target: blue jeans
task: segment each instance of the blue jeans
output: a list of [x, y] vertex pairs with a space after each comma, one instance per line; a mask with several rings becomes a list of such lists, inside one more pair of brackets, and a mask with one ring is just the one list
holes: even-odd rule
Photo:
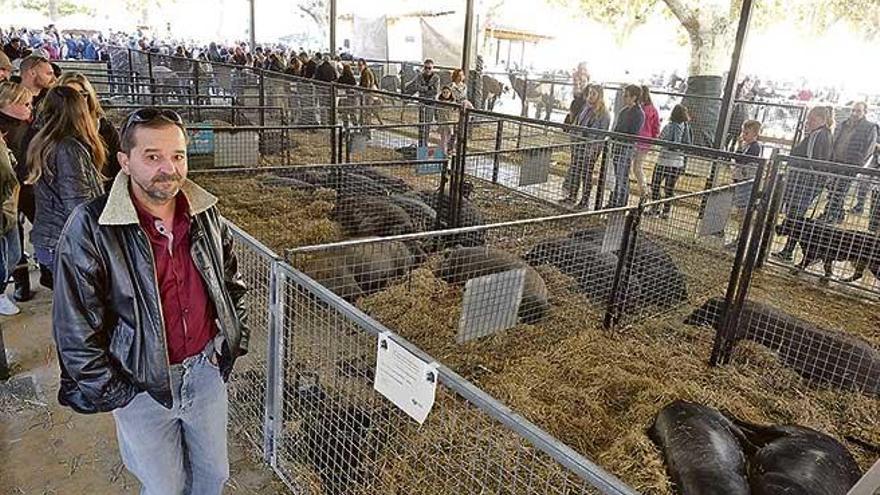
[[171, 410], [166, 409], [145, 392], [138, 394], [128, 405], [113, 412], [122, 459], [127, 469], [138, 478], [142, 486], [141, 495], [219, 495], [229, 475], [227, 444], [227, 426], [228, 400], [226, 386], [221, 377], [219, 370], [208, 358], [215, 348], [212, 341], [203, 353], [186, 359], [182, 364], [171, 366], [173, 406]]
[[2, 274], [2, 282], [0, 282], [0, 295], [4, 294], [7, 287], [9, 278], [18, 264], [21, 254], [21, 247], [17, 225], [14, 228], [0, 238], [0, 270], [5, 270]]
[[55, 270], [54, 269], [54, 260], [55, 250], [51, 248], [47, 248], [39, 246], [34, 246], [34, 256], [38, 263], [46, 267], [51, 271]]
[[615, 186], [612, 192], [608, 207], [622, 207], [628, 205], [630, 190], [629, 177], [629, 173], [632, 163], [635, 150], [634, 146], [629, 144], [620, 144], [616, 143], [612, 145], [614, 150], [613, 162], [615, 177]]

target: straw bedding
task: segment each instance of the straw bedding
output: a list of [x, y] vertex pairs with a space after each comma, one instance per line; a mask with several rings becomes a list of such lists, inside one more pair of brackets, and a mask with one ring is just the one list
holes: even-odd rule
[[[805, 385], [763, 346], [742, 342], [732, 364], [714, 369], [707, 365], [713, 338], [712, 330], [683, 325], [682, 321], [709, 296], [721, 295], [729, 269], [708, 257], [710, 252], [682, 245], [673, 254], [692, 287], [689, 303], [679, 309], [612, 332], [601, 329], [603, 310], [570, 289], [575, 283], [552, 267], [538, 267], [552, 293], [550, 316], [536, 325], [520, 325], [499, 334], [459, 345], [454, 342], [461, 308], [461, 288], [446, 284], [431, 273], [439, 261], [437, 255], [395, 285], [357, 302], [363, 310], [579, 452], [592, 459], [642, 492], [656, 494], [672, 493], [661, 455], [644, 433], [658, 410], [674, 399], [691, 400], [728, 411], [748, 421], [767, 423], [795, 423], [821, 430], [844, 442], [865, 470], [874, 462], [876, 456], [847, 439], [853, 437], [880, 445], [880, 401], [857, 394], [818, 389]], [[223, 214], [275, 250], [342, 239], [340, 228], [327, 218], [336, 198], [334, 192], [320, 189], [310, 193], [261, 186], [256, 178], [208, 176], [196, 179], [219, 196]], [[846, 330], [880, 347], [880, 317], [875, 304], [842, 296], [769, 272], [758, 273], [750, 296], [826, 327]], [[455, 433], [455, 421], [469, 429], [474, 425], [446, 412], [464, 407], [460, 402], [443, 399], [424, 430], [425, 448], [442, 438], [465, 456], [474, 431]], [[421, 460], [404, 456], [386, 460], [409, 474], [405, 477], [384, 473], [386, 486], [410, 486], [409, 481], [436, 477], [419, 473]], [[481, 196], [490, 190], [476, 188], [474, 201], [488, 208], [515, 208], [534, 216], [534, 205]], [[495, 242], [522, 254], [527, 240], [512, 234]], [[550, 228], [529, 235], [554, 235]]]

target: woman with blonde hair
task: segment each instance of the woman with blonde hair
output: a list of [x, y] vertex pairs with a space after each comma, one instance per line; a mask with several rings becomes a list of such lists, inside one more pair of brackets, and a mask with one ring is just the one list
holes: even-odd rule
[[[0, 83], [0, 133], [13, 157], [13, 166], [17, 179], [16, 184], [20, 184], [26, 174], [26, 142], [34, 112], [32, 107], [33, 93], [22, 85], [8, 81]], [[29, 274], [27, 269], [28, 259], [24, 251], [24, 228], [23, 219], [17, 219], [18, 227], [18, 251], [22, 253], [12, 274], [15, 281], [15, 287], [12, 298], [17, 302], [24, 302], [32, 298]], [[34, 200], [32, 187], [18, 185], [16, 196], [16, 211], [21, 213], [33, 224], [34, 212]]]
[[18, 182], [13, 169], [15, 160], [12, 151], [8, 149], [2, 133], [0, 133], [0, 204], [2, 208], [0, 212], [0, 315], [11, 316], [20, 313], [19, 309], [6, 294], [8, 281], [19, 263], [21, 256], [21, 241], [19, 237], [17, 204], [18, 188]]
[[120, 168], [117, 155], [121, 148], [119, 132], [107, 118], [94, 88], [86, 76], [78, 72], [67, 72], [62, 74], [58, 82], [58, 86], [67, 86], [79, 92], [87, 101], [90, 115], [97, 121], [99, 135], [104, 142], [107, 160], [103, 173], [107, 180], [105, 187], [107, 191]]
[[103, 194], [102, 172], [107, 162], [107, 152], [85, 98], [77, 91], [67, 86], [58, 86], [49, 90], [43, 101], [40, 115], [41, 127], [30, 143], [27, 154], [28, 173], [26, 182], [34, 186], [36, 212], [31, 237], [37, 262], [46, 269], [40, 283], [49, 288], [53, 285], [50, 275], [54, 267], [54, 251], [63, 228], [70, 214], [76, 206]]
[[573, 124], [583, 128], [582, 134], [576, 138], [582, 141], [594, 141], [573, 146], [572, 161], [563, 185], [567, 195], [563, 202], [568, 203], [576, 202], [582, 186], [583, 188], [583, 195], [578, 205], [580, 209], [588, 209], [591, 192], [591, 182], [594, 166], [603, 147], [601, 143], [596, 142], [597, 136], [589, 130], [609, 131], [611, 116], [605, 105], [604, 92], [602, 85], [588, 85], [584, 90], [587, 96], [584, 108], [574, 119]]
[[0, 134], [4, 134], [7, 148], [12, 151], [16, 158], [21, 162], [24, 154], [19, 148], [26, 133], [33, 114], [32, 104], [33, 94], [25, 87], [17, 83], [8, 81], [0, 83]]

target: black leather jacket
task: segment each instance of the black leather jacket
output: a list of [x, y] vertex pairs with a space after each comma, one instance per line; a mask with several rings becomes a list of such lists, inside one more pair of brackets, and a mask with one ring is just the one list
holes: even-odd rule
[[84, 202], [98, 197], [105, 192], [94, 165], [91, 153], [87, 147], [73, 137], [68, 137], [59, 143], [50, 155], [46, 168], [34, 185], [34, 194], [36, 210], [31, 239], [34, 246], [54, 249], [66, 221], [75, 207]]
[[[57, 246], [53, 311], [53, 331], [61, 368], [61, 385], [58, 396], [60, 403], [82, 413], [107, 412], [126, 405], [138, 392], [145, 391], [169, 410], [173, 406], [165, 331], [152, 251], [146, 235], [141, 228], [129, 194], [129, 177], [119, 173], [109, 193], [74, 209]], [[223, 341], [218, 362], [223, 378], [227, 379], [236, 358], [247, 352], [249, 331], [246, 326], [245, 287], [239, 272], [230, 232], [216, 208], [216, 198], [188, 180], [181, 191], [188, 199], [193, 220], [190, 232], [192, 255], [216, 310], [219, 335]]]

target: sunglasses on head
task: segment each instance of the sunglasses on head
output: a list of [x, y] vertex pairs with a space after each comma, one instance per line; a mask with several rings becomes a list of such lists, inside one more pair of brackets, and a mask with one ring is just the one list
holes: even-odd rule
[[137, 125], [150, 123], [162, 119], [166, 120], [176, 125], [183, 126], [183, 121], [179, 114], [171, 110], [152, 108], [142, 108], [130, 114], [122, 130], [121, 134], [125, 134], [130, 128]]

